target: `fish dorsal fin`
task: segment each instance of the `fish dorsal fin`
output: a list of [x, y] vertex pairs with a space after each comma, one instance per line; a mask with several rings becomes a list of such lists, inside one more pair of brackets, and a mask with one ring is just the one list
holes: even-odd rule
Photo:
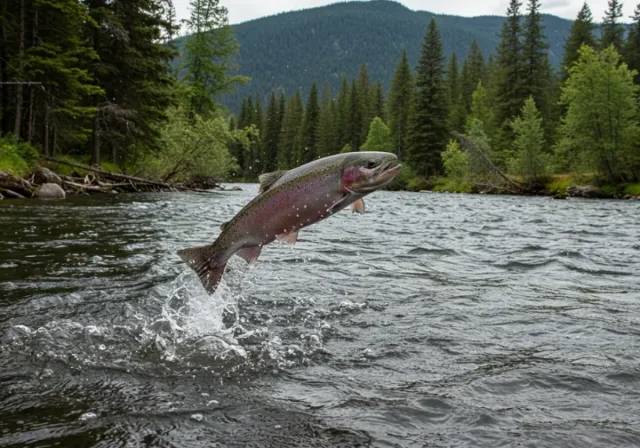
[[220, 228], [223, 232], [227, 226], [228, 226], [229, 222], [225, 222], [221, 224], [220, 227]]
[[259, 176], [260, 188], [259, 192], [261, 193], [267, 191], [278, 179], [284, 175], [288, 171], [275, 171], [277, 172], [265, 173]]

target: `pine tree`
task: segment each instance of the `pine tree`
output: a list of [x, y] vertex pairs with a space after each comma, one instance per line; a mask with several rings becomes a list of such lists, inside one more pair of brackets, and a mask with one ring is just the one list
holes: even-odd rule
[[263, 172], [272, 172], [276, 170], [277, 166], [277, 159], [281, 128], [279, 105], [274, 92], [272, 92], [267, 109], [264, 137], [262, 140], [263, 149], [261, 159]]
[[378, 117], [384, 121], [386, 118], [385, 101], [384, 96], [384, 92], [381, 81], [377, 81], [372, 91], [372, 97], [371, 101], [372, 109], [372, 114], [374, 118]]
[[551, 69], [547, 55], [547, 50], [549, 46], [546, 41], [546, 37], [543, 30], [542, 17], [539, 10], [540, 6], [539, 0], [529, 0], [528, 7], [528, 14], [526, 18], [524, 29], [524, 40], [523, 44], [521, 84], [522, 83], [521, 92], [527, 97], [532, 96], [535, 104], [545, 120], [549, 117], [550, 112], [549, 105], [548, 92], [551, 82]]
[[387, 126], [380, 117], [375, 117], [371, 124], [367, 139], [360, 149], [362, 151], [370, 151], [393, 152], [393, 142], [389, 128]]
[[410, 67], [408, 61], [406, 50], [403, 50], [402, 58], [397, 66], [389, 95], [388, 108], [388, 114], [391, 134], [394, 144], [395, 152], [400, 159], [404, 156], [407, 144], [407, 133], [408, 135], [410, 112], [412, 103], [413, 85], [413, 80]]
[[354, 151], [358, 149], [362, 143], [362, 127], [363, 120], [361, 102], [361, 97], [358, 86], [354, 80], [350, 89], [349, 112], [347, 123], [347, 130], [349, 138], [348, 142], [354, 150]]
[[342, 80], [337, 100], [337, 112], [335, 115], [335, 130], [337, 146], [341, 148], [346, 144], [350, 142], [351, 138], [349, 126], [349, 118], [351, 114], [350, 99], [351, 93], [347, 77], [345, 75]]
[[490, 140], [494, 137], [495, 127], [493, 105], [487, 91], [484, 87], [481, 80], [472, 96], [472, 103], [471, 112], [467, 119], [465, 131], [468, 135], [470, 133], [475, 121], [480, 121], [482, 124], [482, 129]]
[[264, 134], [264, 125], [265, 125], [263, 108], [262, 106], [262, 102], [260, 94], [256, 94], [255, 101], [255, 108], [252, 116], [253, 120], [252, 123], [256, 128], [259, 132], [260, 139]]
[[474, 38], [467, 57], [464, 62], [461, 76], [462, 80], [462, 93], [465, 106], [468, 114], [471, 110], [471, 97], [479, 82], [485, 79], [486, 71], [484, 57], [475, 39]]
[[299, 163], [302, 164], [315, 160], [318, 156], [317, 147], [318, 141], [319, 109], [317, 88], [315, 83], [313, 82], [309, 95], [306, 106], [301, 136], [302, 137], [301, 146], [299, 154]]
[[498, 102], [496, 118], [500, 126], [508, 120], [517, 115], [524, 101], [522, 93], [522, 82], [520, 77], [522, 73], [522, 45], [520, 41], [521, 30], [520, 15], [521, 2], [517, 0], [510, 0], [506, 18], [501, 31], [501, 40], [497, 50], [496, 73], [496, 93]]
[[602, 33], [600, 44], [600, 48], [604, 49], [612, 45], [617, 52], [620, 53], [623, 45], [624, 35], [624, 30], [623, 25], [618, 21], [622, 16], [622, 3], [618, 0], [609, 0], [608, 3], [609, 8], [605, 13], [601, 27]]
[[324, 157], [330, 155], [335, 151], [334, 147], [335, 143], [334, 132], [334, 119], [331, 106], [332, 102], [330, 89], [328, 83], [325, 83], [320, 106], [320, 111], [318, 127], [318, 133], [317, 152], [319, 157]]
[[565, 51], [562, 66], [562, 72], [563, 80], [567, 79], [569, 75], [569, 70], [578, 58], [578, 53], [583, 44], [596, 48], [596, 40], [594, 34], [594, 27], [592, 13], [587, 3], [585, 2], [577, 16], [576, 20], [572, 25], [569, 35], [565, 43], [564, 50]]
[[359, 74], [357, 80], [357, 90], [360, 102], [360, 106], [361, 127], [359, 140], [364, 141], [368, 132], [370, 124], [373, 118], [372, 114], [371, 97], [371, 84], [367, 66], [364, 62], [360, 68]]
[[634, 70], [637, 72], [634, 77], [635, 84], [640, 84], [640, 4], [638, 4], [634, 12], [633, 18], [634, 22], [630, 28], [628, 36], [623, 48], [623, 58], [630, 70]]
[[548, 159], [544, 153], [545, 141], [543, 125], [542, 124], [543, 120], [539, 113], [532, 95], [526, 100], [522, 110], [522, 115], [513, 120], [511, 124], [514, 130], [515, 138], [514, 144], [516, 151], [515, 158], [510, 161], [510, 171], [515, 174], [522, 175], [529, 184], [541, 184], [547, 173]]
[[449, 62], [447, 73], [447, 82], [448, 104], [449, 109], [448, 126], [450, 130], [462, 131], [464, 126], [466, 115], [466, 109], [462, 95], [462, 80], [459, 76], [458, 72], [457, 57], [456, 53], [454, 51]]
[[409, 162], [417, 174], [425, 176], [438, 174], [441, 162], [440, 154], [445, 149], [449, 136], [446, 120], [448, 113], [446, 99], [446, 89], [443, 78], [444, 68], [444, 58], [442, 54], [442, 47], [435, 20], [431, 19], [425, 38], [417, 71], [416, 84], [408, 143]]
[[279, 170], [284, 170], [289, 169], [292, 165], [292, 154], [295, 142], [295, 138], [298, 133], [298, 127], [299, 119], [294, 97], [293, 96], [288, 99], [284, 116], [282, 122], [282, 129], [278, 149], [277, 161]]
[[229, 91], [237, 84], [245, 82], [247, 78], [237, 75], [229, 75], [232, 68], [235, 55], [239, 48], [232, 29], [228, 23], [228, 12], [226, 8], [219, 5], [219, 0], [190, 0], [191, 16], [186, 22], [189, 35], [185, 40], [183, 46], [183, 67], [185, 74], [184, 80], [193, 88], [190, 109], [191, 114], [203, 115], [212, 112], [215, 108], [215, 97], [221, 93]]

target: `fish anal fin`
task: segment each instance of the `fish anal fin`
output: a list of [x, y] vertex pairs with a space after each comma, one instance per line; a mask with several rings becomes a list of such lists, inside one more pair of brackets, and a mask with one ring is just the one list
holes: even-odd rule
[[361, 214], [365, 213], [365, 205], [364, 200], [361, 198], [351, 204], [351, 208], [353, 213], [357, 213]]
[[211, 256], [211, 246], [189, 248], [178, 251], [178, 254], [184, 262], [196, 272], [201, 282], [209, 294], [213, 294], [217, 288], [225, 271], [226, 263], [215, 263], [215, 258]]
[[298, 236], [298, 231], [292, 231], [294, 232], [280, 234], [275, 237], [279, 240], [279, 241], [287, 244], [293, 247], [296, 244]]
[[258, 245], [259, 246], [252, 246], [243, 248], [236, 252], [236, 254], [244, 259], [247, 263], [251, 264], [256, 262], [261, 252], [262, 246]]
[[288, 171], [280, 171], [265, 173], [259, 176], [260, 189], [259, 190], [260, 193], [267, 191], [278, 179], [284, 175]]

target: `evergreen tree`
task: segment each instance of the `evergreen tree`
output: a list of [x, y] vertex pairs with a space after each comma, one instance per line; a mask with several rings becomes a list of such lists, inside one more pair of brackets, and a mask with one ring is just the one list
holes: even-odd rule
[[640, 84], [640, 4], [638, 4], [634, 12], [633, 18], [634, 22], [631, 26], [629, 32], [628, 37], [624, 45], [623, 52], [623, 57], [629, 68], [629, 69], [637, 71], [634, 77], [635, 84]]
[[186, 22], [189, 35], [185, 40], [183, 46], [183, 67], [185, 74], [184, 80], [192, 87], [190, 114], [204, 115], [213, 111], [215, 107], [215, 97], [221, 93], [229, 91], [237, 84], [245, 82], [246, 78], [236, 75], [232, 76], [228, 75], [233, 67], [234, 57], [238, 50], [238, 45], [232, 29], [228, 23], [228, 12], [226, 8], [219, 5], [219, 0], [190, 0], [191, 16]]
[[373, 117], [379, 117], [384, 121], [386, 117], [385, 102], [384, 96], [384, 92], [381, 81], [377, 81], [372, 91], [372, 97], [371, 101], [372, 109], [372, 113]]
[[522, 45], [520, 39], [521, 32], [520, 13], [521, 2], [517, 0], [510, 0], [506, 18], [501, 31], [501, 40], [497, 49], [496, 76], [497, 113], [496, 117], [500, 126], [518, 114], [524, 100], [522, 93], [522, 82], [520, 77], [522, 73]]
[[318, 126], [318, 133], [317, 152], [319, 157], [324, 157], [333, 154], [335, 142], [334, 133], [334, 119], [331, 106], [332, 102], [330, 89], [328, 83], [325, 83], [320, 106], [320, 112]]
[[541, 184], [547, 173], [548, 159], [544, 152], [545, 140], [542, 119], [536, 107], [534, 99], [531, 95], [525, 102], [522, 111], [522, 116], [515, 119], [511, 124], [514, 130], [515, 136], [514, 144], [516, 151], [515, 157], [510, 163], [510, 169], [512, 173], [523, 176], [528, 184]]
[[302, 137], [301, 146], [299, 154], [299, 164], [303, 164], [315, 160], [318, 156], [317, 148], [318, 142], [318, 137], [319, 117], [320, 113], [318, 101], [318, 96], [316, 84], [313, 82], [306, 106], [302, 128], [301, 138]]
[[618, 21], [622, 16], [622, 3], [618, 0], [608, 0], [608, 9], [605, 13], [601, 27], [602, 31], [600, 44], [600, 48], [604, 49], [611, 45], [612, 45], [617, 52], [620, 53], [623, 45], [624, 35], [624, 30], [623, 25]]
[[534, 102], [544, 119], [548, 118], [550, 113], [549, 106], [548, 92], [551, 82], [551, 69], [547, 55], [548, 44], [546, 42], [546, 37], [543, 30], [542, 17], [539, 10], [540, 6], [539, 0], [529, 0], [528, 7], [528, 14], [525, 22], [524, 31], [522, 74], [521, 73], [522, 93], [528, 98], [529, 96], [533, 97]]
[[417, 71], [416, 84], [408, 143], [408, 150], [409, 160], [416, 174], [426, 176], [438, 174], [441, 162], [440, 154], [445, 149], [449, 136], [446, 119], [448, 115], [446, 99], [446, 89], [443, 78], [444, 68], [444, 59], [442, 55], [442, 47], [435, 20], [431, 19], [425, 38]]
[[255, 101], [255, 108], [252, 116], [253, 120], [252, 122], [258, 131], [259, 133], [259, 137], [262, 138], [264, 134], [264, 125], [265, 125], [263, 108], [260, 94], [256, 94]]
[[354, 79], [350, 90], [349, 113], [347, 123], [349, 140], [348, 142], [354, 150], [358, 149], [362, 143], [362, 126], [363, 120], [361, 102], [361, 97], [358, 86]]
[[397, 66], [389, 95], [388, 108], [388, 114], [391, 134], [394, 144], [395, 152], [399, 158], [403, 157], [406, 149], [413, 90], [413, 80], [410, 67], [408, 61], [406, 50], [403, 50], [402, 58]]
[[295, 143], [295, 138], [299, 131], [299, 112], [296, 107], [295, 99], [293, 96], [288, 99], [285, 112], [282, 123], [282, 129], [278, 149], [277, 161], [279, 170], [285, 170], [292, 167], [292, 154]]
[[567, 79], [569, 75], [569, 71], [572, 66], [578, 59], [578, 52], [583, 45], [587, 45], [596, 48], [596, 40], [594, 34], [594, 27], [592, 13], [587, 3], [585, 2], [577, 16], [576, 20], [572, 25], [570, 33], [565, 43], [564, 50], [565, 51], [562, 66], [563, 81]]
[[372, 90], [367, 67], [365, 63], [360, 66], [360, 71], [357, 80], [357, 90], [360, 102], [359, 108], [360, 108], [361, 125], [362, 125], [360, 132], [359, 140], [364, 141], [368, 132], [370, 123], [373, 118], [371, 100], [372, 95], [371, 94]]
[[468, 54], [464, 62], [461, 78], [462, 78], [462, 94], [467, 113], [469, 113], [471, 109], [471, 97], [479, 82], [485, 79], [486, 71], [484, 57], [476, 40], [474, 38]]
[[276, 170], [277, 166], [277, 159], [280, 136], [281, 132], [280, 111], [279, 103], [276, 99], [275, 92], [274, 94], [273, 90], [268, 104], [264, 136], [262, 140], [263, 149], [261, 159], [263, 172], [272, 172]]
[[495, 127], [493, 105], [487, 91], [484, 87], [481, 81], [480, 81], [472, 96], [472, 103], [471, 112], [467, 119], [465, 133], [470, 134], [475, 121], [481, 122], [483, 130], [490, 140], [494, 137], [495, 131]]
[[459, 77], [458, 70], [456, 53], [454, 52], [450, 59], [447, 74], [447, 87], [449, 111], [448, 124], [449, 129], [459, 131], [463, 131], [466, 115], [466, 109], [462, 94], [463, 79]]
[[335, 131], [337, 146], [340, 148], [351, 141], [351, 137], [349, 125], [349, 119], [351, 115], [350, 99], [351, 93], [347, 77], [345, 75], [342, 80], [342, 81], [337, 100], [337, 111], [335, 115]]

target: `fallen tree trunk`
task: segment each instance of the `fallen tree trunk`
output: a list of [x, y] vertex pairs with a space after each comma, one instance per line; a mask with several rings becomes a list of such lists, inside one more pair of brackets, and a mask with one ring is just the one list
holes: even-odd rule
[[186, 187], [178, 185], [169, 184], [164, 182], [155, 181], [127, 175], [115, 173], [96, 168], [59, 159], [52, 157], [45, 157], [45, 160], [81, 169], [99, 174], [104, 177], [119, 180], [124, 180], [128, 182], [134, 190], [137, 190], [137, 185], [149, 185], [159, 187], [168, 190], [173, 191], [177, 190], [182, 191], [190, 191], [204, 193], [212, 193], [212, 191], [195, 188]]

